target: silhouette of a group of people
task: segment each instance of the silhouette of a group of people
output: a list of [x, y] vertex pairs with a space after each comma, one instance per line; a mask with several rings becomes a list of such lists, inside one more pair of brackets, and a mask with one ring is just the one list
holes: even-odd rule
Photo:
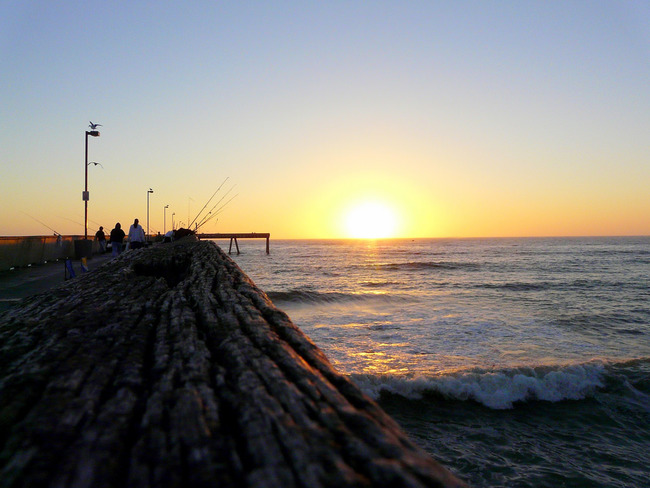
[[[130, 225], [128, 236], [128, 243], [131, 249], [137, 249], [145, 246], [146, 239], [145, 237], [145, 233], [137, 218], [136, 218], [131, 226]], [[114, 229], [110, 233], [110, 240], [113, 256], [117, 256], [122, 252], [124, 241], [127, 236], [121, 227], [121, 223], [117, 222]], [[103, 226], [102, 225], [94, 236], [99, 243], [102, 254], [106, 252], [107, 243], [105, 234], [103, 230]]]

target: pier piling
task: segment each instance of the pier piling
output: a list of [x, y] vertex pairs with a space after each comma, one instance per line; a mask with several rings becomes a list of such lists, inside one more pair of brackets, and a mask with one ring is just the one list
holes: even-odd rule
[[229, 250], [229, 254], [231, 253], [233, 241], [235, 243], [237, 254], [240, 254], [238, 243], [237, 239], [266, 239], [266, 254], [270, 254], [270, 233], [215, 233], [209, 234], [205, 234], [197, 234], [198, 239], [210, 239], [214, 240], [225, 239], [230, 239]]

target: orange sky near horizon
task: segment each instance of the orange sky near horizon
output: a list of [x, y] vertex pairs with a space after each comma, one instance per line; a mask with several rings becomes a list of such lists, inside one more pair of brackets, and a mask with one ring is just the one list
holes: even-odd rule
[[147, 190], [151, 187], [149, 217], [152, 234], [191, 221], [223, 181], [229, 179], [207, 209], [229, 190], [224, 210], [200, 230], [207, 232], [270, 232], [272, 238], [305, 239], [379, 236], [404, 238], [650, 235], [650, 90], [650, 5], [642, 2], [562, 5], [473, 2], [469, 5], [385, 2], [350, 4], [219, 5], [206, 1], [182, 6], [167, 2], [156, 10], [140, 4], [122, 8], [74, 1], [61, 5], [45, 2], [0, 5], [0, 60], [5, 78], [0, 90], [0, 235], [83, 235], [84, 133], [90, 120], [100, 123], [101, 137], [89, 139], [89, 160], [102, 164], [89, 166], [89, 234], [102, 225], [108, 232], [117, 221], [128, 227], [136, 217], [147, 226]]

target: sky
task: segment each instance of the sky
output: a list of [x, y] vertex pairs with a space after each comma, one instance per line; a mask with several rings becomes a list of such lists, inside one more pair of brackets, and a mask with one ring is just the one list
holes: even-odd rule
[[147, 227], [147, 200], [151, 233], [210, 218], [200, 232], [270, 232], [272, 238], [431, 237], [650, 235], [650, 3], [646, 1], [329, 1], [62, 2], [2, 0], [0, 12], [0, 235], [84, 234], [85, 139], [89, 121], [101, 124], [101, 136], [88, 139], [88, 168], [88, 229], [93, 234], [100, 224], [109, 232], [118, 220], [125, 228], [136, 218]]

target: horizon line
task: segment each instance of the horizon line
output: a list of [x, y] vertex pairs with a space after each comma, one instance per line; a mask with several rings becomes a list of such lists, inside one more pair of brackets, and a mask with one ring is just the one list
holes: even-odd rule
[[[327, 240], [370, 241], [404, 240], [447, 239], [517, 239], [572, 238], [616, 238], [614, 237], [639, 238], [650, 237], [650, 234], [594, 234], [592, 235], [514, 235], [492, 236], [440, 236], [418, 237], [400, 236], [371, 238], [355, 237], [276, 237], [277, 240]], [[70, 237], [83, 237], [83, 234], [15, 234], [13, 235], [0, 235], [0, 239], [23, 238], [35, 238], [54, 237], [59, 235], [63, 238]], [[218, 232], [224, 234], [229, 234], [229, 232]], [[203, 233], [197, 233], [199, 236]]]

